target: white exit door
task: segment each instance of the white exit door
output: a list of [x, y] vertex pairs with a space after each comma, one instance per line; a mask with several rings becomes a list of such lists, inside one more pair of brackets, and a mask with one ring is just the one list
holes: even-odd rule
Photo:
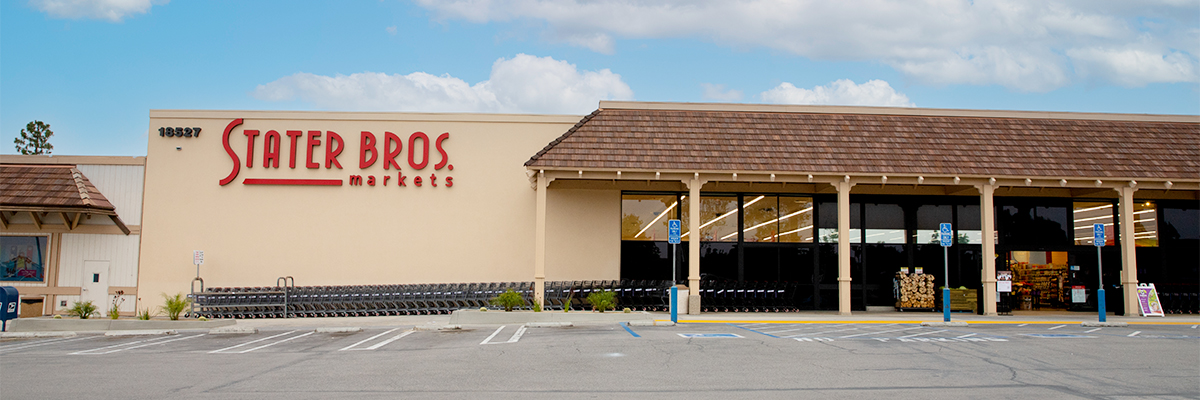
[[83, 272], [83, 281], [81, 285], [81, 302], [85, 302], [90, 300], [100, 313], [105, 313], [110, 306], [108, 296], [108, 289], [109, 261], [84, 261]]

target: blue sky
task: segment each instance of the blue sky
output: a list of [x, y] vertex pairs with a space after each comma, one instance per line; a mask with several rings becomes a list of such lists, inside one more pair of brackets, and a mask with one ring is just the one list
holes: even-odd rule
[[603, 99], [651, 101], [875, 105], [950, 108], [1175, 114], [1200, 114], [1200, 7], [1193, 1], [1017, 1], [701, 1], [553, 1], [549, 0], [377, 1], [2, 0], [0, 10], [0, 154], [15, 154], [11, 140], [32, 119], [50, 123], [56, 155], [144, 155], [150, 109], [323, 110], [477, 112], [587, 114]]

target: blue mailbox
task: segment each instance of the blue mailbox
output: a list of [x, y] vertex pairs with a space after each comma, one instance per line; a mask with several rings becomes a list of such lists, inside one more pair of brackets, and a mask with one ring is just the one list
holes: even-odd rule
[[0, 287], [0, 331], [6, 331], [6, 324], [8, 320], [18, 318], [18, 310], [20, 298], [18, 291], [15, 287], [8, 286]]

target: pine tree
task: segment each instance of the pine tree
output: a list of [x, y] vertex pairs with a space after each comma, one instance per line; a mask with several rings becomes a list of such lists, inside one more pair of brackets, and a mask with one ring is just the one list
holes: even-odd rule
[[49, 155], [54, 147], [48, 142], [53, 133], [50, 129], [50, 125], [36, 120], [27, 124], [26, 128], [21, 130], [19, 138], [14, 139], [17, 151], [24, 155], [40, 155], [44, 154]]

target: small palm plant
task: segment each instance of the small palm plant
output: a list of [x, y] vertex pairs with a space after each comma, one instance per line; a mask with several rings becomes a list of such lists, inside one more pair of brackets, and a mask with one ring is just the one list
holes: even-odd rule
[[526, 303], [520, 294], [509, 288], [506, 292], [502, 293], [490, 301], [491, 304], [504, 307], [506, 312], [511, 312], [514, 307], [520, 307], [525, 305]]
[[614, 309], [616, 305], [615, 292], [604, 290], [593, 292], [587, 296], [588, 301], [592, 304], [594, 311], [598, 311], [602, 313], [607, 310]]
[[93, 315], [99, 315], [97, 308], [92, 301], [87, 301], [83, 302], [74, 302], [72, 307], [68, 311], [68, 315], [76, 316], [82, 319], [87, 319]]
[[170, 320], [178, 320], [180, 315], [191, 303], [191, 299], [188, 298], [181, 293], [177, 293], [176, 295], [172, 296], [163, 295], [166, 304], [163, 306], [163, 310], [167, 315]]

